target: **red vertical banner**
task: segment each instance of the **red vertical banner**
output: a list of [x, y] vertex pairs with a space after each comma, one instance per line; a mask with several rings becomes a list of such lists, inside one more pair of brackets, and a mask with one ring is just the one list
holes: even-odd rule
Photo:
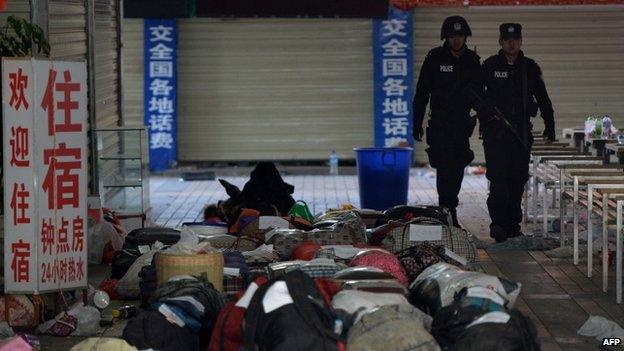
[[5, 185], [5, 292], [41, 292], [87, 286], [87, 241], [84, 222], [87, 209], [87, 117], [86, 66], [84, 62], [42, 61], [31, 59], [2, 59], [4, 153]]
[[37, 236], [38, 248], [39, 291], [50, 291], [60, 288], [73, 288], [87, 285], [87, 251], [84, 219], [87, 211], [87, 179], [86, 175], [88, 158], [86, 146], [87, 118], [87, 102], [86, 65], [80, 62], [41, 61], [36, 65], [35, 72], [38, 82], [35, 94], [35, 135], [37, 147], [33, 159], [38, 188], [38, 201], [36, 210], [40, 218]]
[[35, 208], [36, 200], [35, 177], [33, 171], [34, 105], [34, 67], [35, 61], [19, 59], [2, 59], [3, 144], [4, 192], [4, 266], [5, 292], [31, 292], [37, 289], [37, 250], [35, 233], [37, 225]]

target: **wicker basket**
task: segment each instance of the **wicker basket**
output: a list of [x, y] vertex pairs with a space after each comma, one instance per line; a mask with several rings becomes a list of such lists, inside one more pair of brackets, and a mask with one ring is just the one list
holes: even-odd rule
[[183, 255], [160, 253], [155, 256], [157, 279], [159, 284], [166, 282], [172, 277], [178, 275], [199, 275], [206, 273], [208, 279], [218, 291], [223, 292], [223, 282], [224, 260], [222, 253], [212, 253], [192, 255]]

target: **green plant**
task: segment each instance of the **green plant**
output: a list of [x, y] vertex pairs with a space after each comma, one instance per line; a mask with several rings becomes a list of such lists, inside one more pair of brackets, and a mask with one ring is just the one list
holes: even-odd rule
[[1, 28], [0, 35], [0, 56], [7, 57], [14, 57], [31, 56], [41, 53], [47, 57], [50, 55], [50, 45], [41, 27], [26, 20], [17, 18], [13, 16], [8, 16], [6, 25]]

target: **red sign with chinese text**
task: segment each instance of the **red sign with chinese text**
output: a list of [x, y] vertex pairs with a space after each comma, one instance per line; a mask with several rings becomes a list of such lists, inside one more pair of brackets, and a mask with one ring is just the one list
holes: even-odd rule
[[86, 273], [87, 251], [84, 220], [86, 216], [87, 184], [86, 170], [88, 158], [86, 146], [87, 116], [86, 66], [84, 62], [43, 61], [31, 59], [3, 59], [2, 64], [4, 142], [5, 196], [5, 292], [41, 292], [86, 286]]

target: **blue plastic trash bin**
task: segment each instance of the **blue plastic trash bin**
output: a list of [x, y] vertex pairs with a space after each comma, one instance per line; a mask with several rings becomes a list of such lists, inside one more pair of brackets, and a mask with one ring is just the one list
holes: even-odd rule
[[397, 205], [403, 205], [407, 204], [408, 191], [409, 185], [409, 171], [411, 163], [413, 149], [400, 147], [388, 148], [355, 148], [358, 179], [359, 183], [360, 203], [360, 208], [365, 208], [379, 210], [384, 210]]

